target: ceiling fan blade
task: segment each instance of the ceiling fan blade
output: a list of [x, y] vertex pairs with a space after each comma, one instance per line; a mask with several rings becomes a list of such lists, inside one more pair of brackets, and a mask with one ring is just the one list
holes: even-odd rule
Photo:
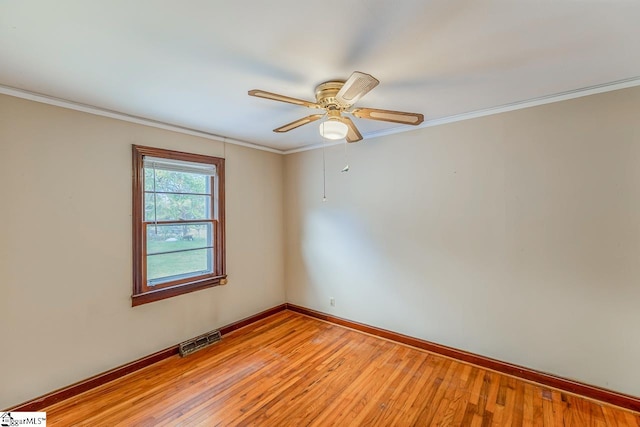
[[404, 124], [413, 125], [418, 125], [424, 121], [424, 115], [417, 113], [403, 112], [397, 111], [366, 108], [357, 108], [351, 111], [351, 113], [358, 118], [370, 119]]
[[359, 141], [363, 139], [362, 135], [360, 133], [355, 125], [351, 119], [347, 117], [341, 117], [342, 122], [346, 124], [349, 127], [348, 132], [346, 137], [346, 141], [350, 143]]
[[359, 99], [370, 91], [379, 84], [379, 80], [368, 74], [355, 71], [344, 84], [340, 90], [336, 95], [336, 99], [341, 105], [348, 106], [355, 104]]
[[311, 108], [321, 108], [318, 104], [307, 101], [281, 95], [260, 90], [255, 89], [248, 91], [248, 95], [267, 99], [299, 105]]
[[323, 117], [323, 114], [315, 114], [299, 119], [295, 121], [282, 126], [274, 130], [274, 132], [283, 133], [312, 122], [317, 120]]

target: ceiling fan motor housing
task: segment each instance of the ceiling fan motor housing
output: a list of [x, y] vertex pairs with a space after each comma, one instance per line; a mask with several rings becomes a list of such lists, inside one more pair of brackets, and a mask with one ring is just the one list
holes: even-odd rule
[[344, 85], [345, 81], [328, 81], [317, 86], [315, 92], [317, 104], [328, 110], [344, 110], [349, 107], [339, 103], [336, 98], [336, 95]]

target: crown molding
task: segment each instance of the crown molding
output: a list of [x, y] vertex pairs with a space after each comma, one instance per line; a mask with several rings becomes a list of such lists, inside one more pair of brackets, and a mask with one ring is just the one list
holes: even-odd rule
[[[344, 144], [344, 141], [335, 141], [311, 144], [287, 150], [281, 150], [248, 142], [225, 137], [176, 125], [88, 105], [11, 87], [0, 85], [0, 93], [16, 97], [97, 115], [204, 138], [278, 154], [285, 155], [327, 147]], [[425, 121], [417, 127], [399, 126], [363, 134], [364, 139], [370, 139], [435, 126], [528, 108], [626, 88], [640, 86], [640, 76], [629, 78], [572, 90], [488, 108]]]
[[248, 142], [225, 137], [176, 125], [110, 110], [101, 108], [86, 104], [79, 103], [7, 86], [0, 85], [0, 94], [3, 94], [20, 98], [73, 110], [124, 121], [148, 126], [212, 140], [269, 152], [279, 154], [284, 154], [284, 151]]
[[[640, 76], [630, 78], [568, 91], [511, 103], [498, 106], [455, 115], [426, 121], [416, 127], [400, 126], [363, 134], [363, 139], [371, 139], [383, 136], [404, 132], [461, 121], [517, 110], [558, 102], [606, 92], [638, 86], [640, 86]], [[344, 144], [344, 141], [332, 141], [325, 143], [318, 143], [284, 151], [285, 155], [337, 145]]]

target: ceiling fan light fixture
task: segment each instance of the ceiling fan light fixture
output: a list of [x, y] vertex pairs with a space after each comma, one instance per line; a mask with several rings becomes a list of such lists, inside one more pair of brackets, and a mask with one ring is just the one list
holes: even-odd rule
[[319, 131], [321, 136], [327, 139], [332, 140], [337, 140], [346, 138], [349, 130], [348, 126], [337, 118], [329, 118], [320, 124]]

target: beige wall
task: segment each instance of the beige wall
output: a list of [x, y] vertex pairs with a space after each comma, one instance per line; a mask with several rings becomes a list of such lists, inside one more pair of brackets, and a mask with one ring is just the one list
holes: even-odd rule
[[[640, 396], [640, 335], [640, 88], [633, 88], [370, 140], [349, 146], [350, 172], [339, 173], [344, 164], [343, 146], [327, 148], [327, 202], [322, 202], [322, 150], [285, 156], [285, 267], [287, 301], [343, 317], [608, 388]], [[330, 296], [336, 299], [336, 307], [329, 306]]]
[[[283, 302], [287, 301], [414, 336], [640, 396], [640, 340], [636, 339], [640, 316], [640, 126], [637, 121], [640, 87], [370, 140], [349, 147], [350, 173], [339, 173], [344, 163], [343, 146], [327, 148], [328, 202], [322, 203], [322, 151], [281, 156], [179, 134], [0, 95], [0, 333], [2, 337], [0, 408], [7, 407], [106, 370]], [[134, 308], [130, 307], [131, 281], [131, 143], [227, 157], [227, 266], [230, 284]], [[329, 297], [336, 298], [336, 307], [329, 307]]]
[[[227, 144], [226, 149], [218, 142], [0, 95], [0, 305], [0, 336], [3, 342], [0, 354], [0, 408], [5, 408], [125, 363], [284, 302], [283, 267], [283, 156]], [[226, 157], [227, 267], [230, 284], [131, 308], [131, 143]]]

